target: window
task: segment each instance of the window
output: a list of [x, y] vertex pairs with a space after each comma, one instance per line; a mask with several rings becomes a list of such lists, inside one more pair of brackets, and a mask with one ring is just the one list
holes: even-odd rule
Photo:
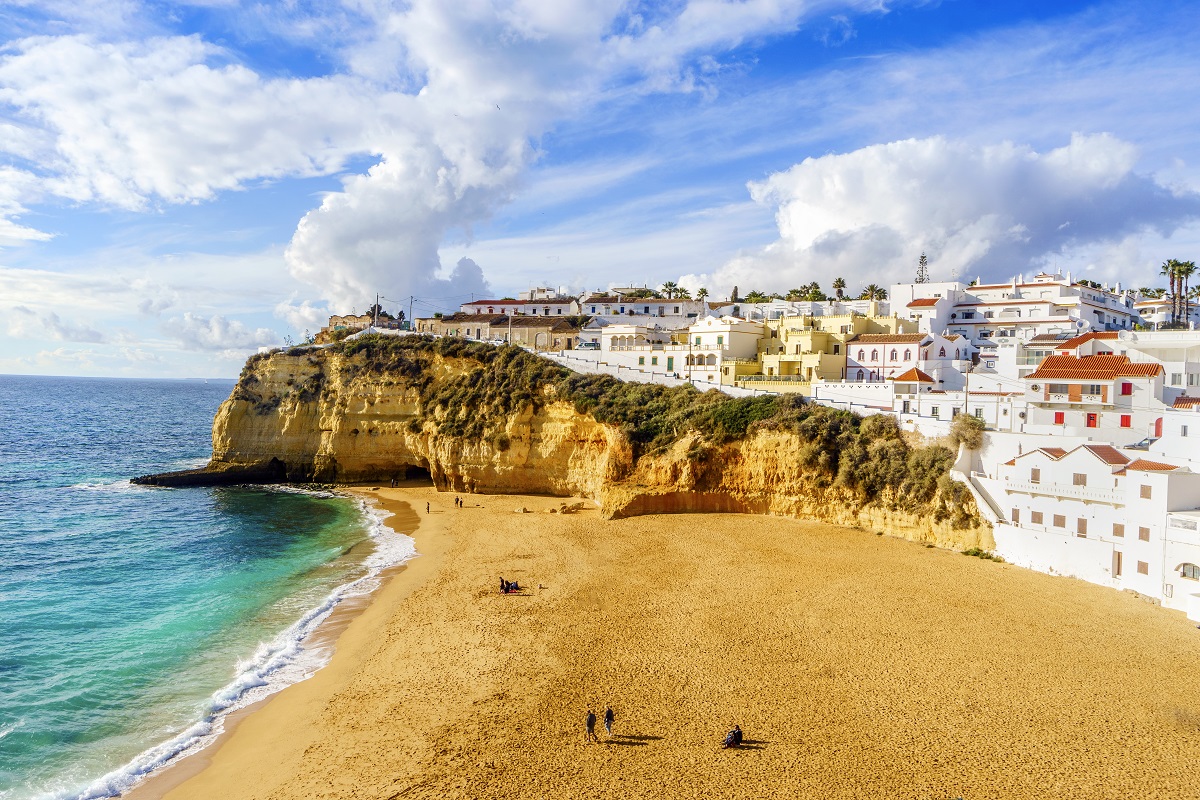
[[651, 364], [655, 366], [658, 365], [658, 358], [657, 356], [653, 356], [652, 358], [651, 356]]
[[1086, 473], [1073, 473], [1073, 485], [1078, 486], [1087, 486], [1087, 477]]
[[1020, 516], [1019, 509], [1013, 508], [1011, 511], [1011, 519], [1013, 524], [1015, 525], [1019, 524], [1020, 520]]
[[890, 355], [890, 359], [893, 361], [897, 360], [898, 356], [898, 352], [894, 347], [891, 351]]
[[933, 406], [931, 409], [931, 416], [935, 418], [939, 418], [940, 414], [940, 410], [938, 406]]
[[1123, 559], [1121, 551], [1114, 551], [1112, 558], [1112, 574], [1118, 577], [1122, 575], [1122, 569]]
[[833, 354], [835, 355], [839, 355], [840, 353], [840, 344], [835, 344], [833, 347]]
[[906, 361], [911, 360], [911, 350], [907, 348], [904, 352], [904, 360]]
[[1148, 562], [1142, 561], [1137, 561], [1137, 570], [1138, 574], [1144, 575], [1148, 575]]
[[590, 312], [591, 314], [595, 314], [596, 312], [596, 308], [595, 306], [591, 306], [590, 308]]
[[874, 349], [871, 352], [871, 360], [875, 362], [878, 358], [878, 351]]
[[1102, 386], [1097, 384], [1090, 384], [1082, 386], [1083, 394], [1096, 395], [1102, 394]]
[[1065, 424], [1065, 412], [1060, 411], [1056, 411], [1054, 414], [1054, 424], [1058, 424], [1060, 425]]
[[1138, 531], [1138, 537], [1140, 541], [1150, 541], [1150, 531], [1148, 527], [1139, 527]]
[[1196, 386], [1196, 381], [1197, 375], [1193, 373], [1187, 373], [1187, 386]]
[[952, 419], [956, 417], [960, 411], [960, 409], [956, 407], [952, 407], [951, 412], [951, 417]]
[[973, 319], [975, 316], [975, 312], [971, 311], [963, 312], [962, 317], [964, 320]]
[[1052, 519], [1054, 527], [1065, 528], [1065, 516], [1055, 514]]
[[1087, 534], [1087, 520], [1083, 518], [1077, 518], [1077, 537], [1086, 538]]
[[944, 358], [946, 355], [946, 351], [944, 347], [939, 348], [939, 358]]
[[974, 414], [975, 418], [983, 420], [983, 408], [978, 407], [974, 409]]
[[1124, 524], [1114, 523], [1113, 526], [1113, 531], [1112, 536], [1119, 538], [1124, 538]]
[[1188, 435], [1188, 425], [1182, 425], [1180, 429], [1180, 436], [1185, 439]]
[[1049, 383], [1047, 389], [1052, 394], [1068, 394], [1070, 385], [1061, 383]]
[[1171, 384], [1177, 386], [1182, 385], [1182, 373], [1171, 373]]
[[1133, 394], [1133, 384], [1128, 382], [1122, 382], [1121, 387], [1121, 392], [1120, 392], [1122, 396], [1129, 396]]
[[645, 305], [643, 314], [650, 314], [650, 307]]
[[955, 360], [959, 360], [960, 358], [960, 349], [956, 347], [955, 353], [955, 357], [954, 355]]
[[1131, 415], [1126, 414], [1120, 416], [1120, 427], [1125, 428], [1131, 428], [1132, 420]]
[[864, 370], [860, 369], [857, 372], [857, 380], [859, 381], [863, 381], [865, 376]]
[[1200, 580], [1200, 566], [1190, 563], [1184, 563], [1179, 566], [1179, 571], [1180, 577], [1195, 580]]
[[645, 364], [645, 357], [643, 356], [639, 356], [638, 361], [639, 366], [641, 366]]
[[1040, 484], [1040, 469], [1036, 468], [1030, 469], [1030, 482], [1036, 484]]
[[1152, 495], [1152, 487], [1148, 485], [1141, 485], [1140, 490], [1140, 497], [1143, 499], [1151, 499]]
[[723, 335], [718, 335], [717, 338], [717, 345], [722, 347], [724, 343], [724, 339]]
[[865, 351], [861, 349], [858, 352], [858, 357], [857, 357], [860, 362], [864, 360], [866, 360], [865, 359], [864, 355]]
[[[675, 306], [674, 308], [674, 312], [673, 313], [678, 316], [681, 312], [680, 306]], [[660, 314], [662, 309], [660, 307]]]
[[698, 347], [701, 343], [701, 337], [697, 335], [695, 338], [694, 344]]
[[1035, 511], [1031, 513], [1031, 522], [1034, 524], [1043, 524], [1043, 512]]

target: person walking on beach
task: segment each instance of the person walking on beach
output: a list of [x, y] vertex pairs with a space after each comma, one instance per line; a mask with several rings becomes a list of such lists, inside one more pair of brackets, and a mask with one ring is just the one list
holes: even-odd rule
[[585, 738], [585, 742], [598, 741], [594, 729], [597, 717], [593, 711], [589, 708], [586, 715], [585, 724], [586, 731]]
[[426, 507], [427, 514], [430, 513], [430, 504], [431, 503], [427, 502]]
[[615, 717], [614, 713], [610, 706], [606, 706], [604, 714], [604, 726], [608, 737], [612, 738], [612, 728]]

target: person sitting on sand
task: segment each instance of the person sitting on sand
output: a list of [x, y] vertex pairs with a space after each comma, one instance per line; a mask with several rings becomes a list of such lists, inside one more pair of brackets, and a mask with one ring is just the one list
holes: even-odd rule
[[735, 725], [734, 729], [729, 731], [724, 740], [723, 745], [724, 748], [738, 747], [742, 742], [743, 735], [739, 726]]
[[501, 593], [507, 593], [508, 589], [508, 584], [502, 576], [500, 576], [500, 589]]
[[520, 587], [518, 581], [514, 581], [509, 584], [509, 592], [516, 592], [520, 591]]

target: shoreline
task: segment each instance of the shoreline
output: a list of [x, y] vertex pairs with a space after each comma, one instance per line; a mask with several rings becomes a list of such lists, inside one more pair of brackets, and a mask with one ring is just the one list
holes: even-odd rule
[[[177, 757], [151, 773], [117, 796], [129, 800], [155, 800], [206, 769], [217, 751], [246, 718], [269, 704], [283, 692], [309, 680], [327, 667], [336, 653], [336, 642], [348, 626], [369, 607], [375, 597], [418, 556], [420, 552], [402, 563], [385, 567], [372, 579], [378, 582], [376, 588], [368, 592], [345, 596], [301, 643], [307, 649], [329, 649], [330, 657], [310, 677], [283, 687], [267, 696], [225, 714], [220, 720], [221, 732], [198, 750]], [[410, 537], [420, 525], [421, 517], [411, 505], [399, 499], [384, 503], [368, 489], [360, 487], [339, 487], [338, 491], [352, 500], [363, 502], [363, 511], [370, 515], [372, 508], [382, 508], [389, 515], [378, 522], [383, 529], [381, 535], [402, 535]]]
[[[1200, 637], [1182, 615], [1109, 590], [893, 538], [816, 523], [730, 514], [679, 515], [604, 521], [591, 508], [573, 515], [551, 514], [562, 502], [544, 497], [467, 495], [468, 508], [449, 510], [453, 496], [428, 489], [371, 491], [372, 496], [436, 504], [420, 525], [420, 552], [343, 631], [327, 667], [270, 698], [216, 746], [208, 765], [158, 795], [168, 798], [530, 798], [659, 797], [669, 785], [674, 796], [903, 797], [1031, 796], [1050, 786], [1057, 797], [1173, 797], [1192, 785], [1192, 765], [1200, 760], [1200, 688], [1189, 677], [1200, 662]], [[583, 743], [582, 715], [611, 703], [618, 715], [614, 736], [595, 745]], [[736, 722], [746, 733], [746, 748], [723, 752], [719, 737]], [[494, 584], [498, 573], [530, 587], [516, 597], [499, 595]]]

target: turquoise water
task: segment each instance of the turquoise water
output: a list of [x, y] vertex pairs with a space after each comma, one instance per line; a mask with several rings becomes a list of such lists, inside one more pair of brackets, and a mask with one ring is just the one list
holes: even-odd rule
[[0, 799], [113, 796], [152, 769], [210, 742], [226, 713], [312, 673], [329, 655], [303, 644], [304, 638], [345, 595], [368, 590], [378, 569], [412, 556], [411, 539], [386, 532], [377, 516], [347, 498], [247, 488], [162, 489], [129, 485], [127, 477], [203, 464], [210, 450], [211, 418], [233, 383], [47, 378], [0, 376]]

